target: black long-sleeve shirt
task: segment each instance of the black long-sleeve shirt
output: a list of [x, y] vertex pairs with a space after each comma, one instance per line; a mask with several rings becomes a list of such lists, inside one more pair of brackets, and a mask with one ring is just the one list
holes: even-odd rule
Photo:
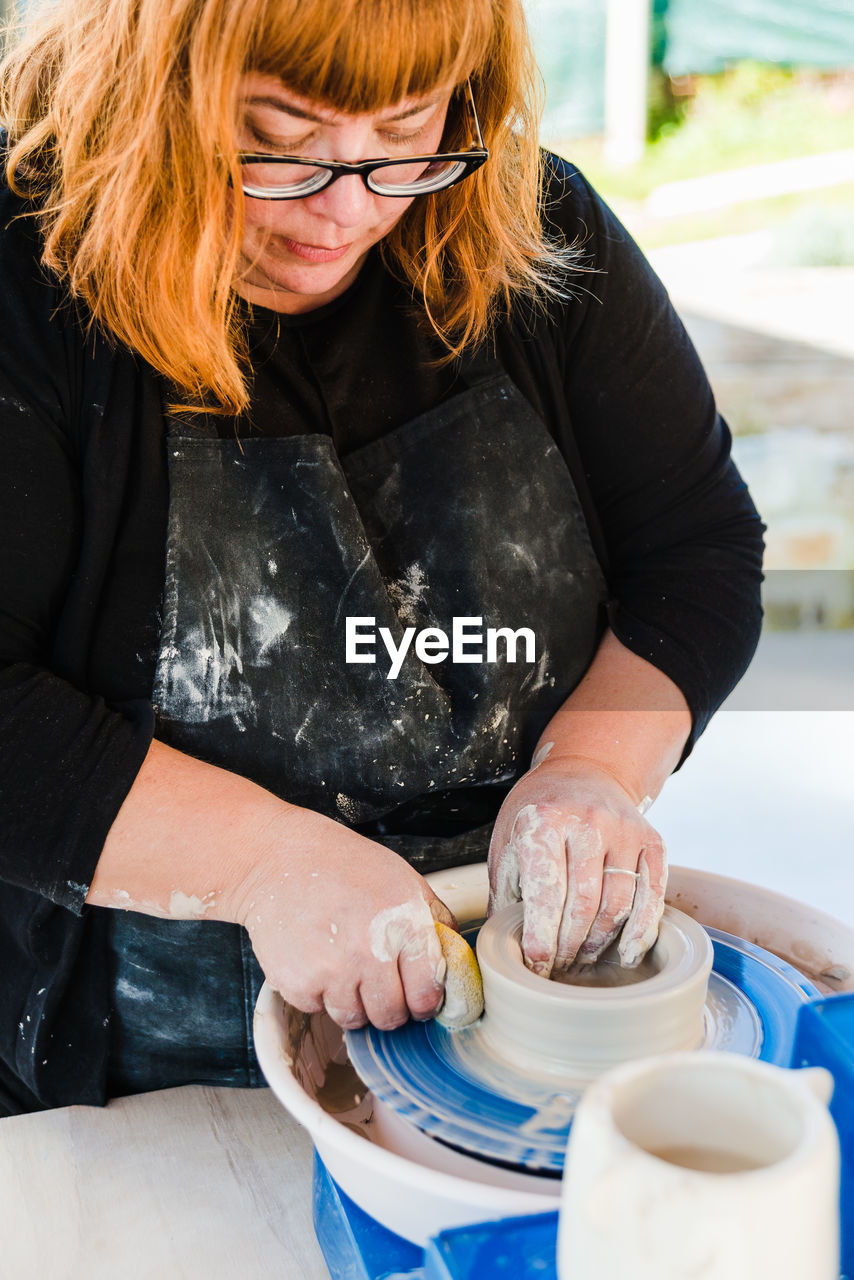
[[[168, 489], [163, 405], [170, 395], [144, 361], [95, 333], [87, 337], [80, 317], [38, 265], [38, 236], [32, 219], [16, 218], [24, 206], [4, 188], [0, 202], [0, 829], [0, 1114], [71, 1102], [103, 1102], [109, 1011], [102, 910], [83, 904], [106, 834], [144, 759], [155, 727], [151, 696], [163, 582]], [[496, 333], [498, 361], [549, 427], [573, 474], [609, 584], [611, 626], [622, 643], [664, 671], [683, 690], [694, 719], [689, 747], [744, 671], [756, 645], [760, 623], [761, 523], [729, 456], [730, 438], [691, 343], [648, 264], [608, 208], [575, 171], [559, 162], [549, 187], [548, 217], [570, 242], [580, 237], [589, 270], [571, 280], [572, 296], [540, 316], [507, 320]], [[329, 432], [340, 455], [383, 434], [455, 393], [454, 367], [435, 367], [436, 342], [414, 316], [407, 292], [372, 253], [352, 288], [328, 306], [298, 317], [255, 310], [251, 328], [255, 377], [250, 414], [240, 422], [219, 420], [218, 430], [279, 434]]]

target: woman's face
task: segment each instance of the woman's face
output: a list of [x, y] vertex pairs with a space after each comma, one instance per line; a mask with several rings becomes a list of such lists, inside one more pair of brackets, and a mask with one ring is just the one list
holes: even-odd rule
[[[310, 311], [340, 295], [356, 277], [369, 249], [388, 233], [411, 204], [411, 199], [382, 197], [368, 191], [359, 175], [346, 175], [315, 194], [295, 200], [273, 201], [246, 197], [245, 229], [236, 291], [247, 300], [286, 314]], [[451, 91], [443, 89], [419, 98], [411, 98], [372, 114], [342, 114], [291, 93], [277, 79], [252, 72], [242, 79], [239, 149], [351, 162], [367, 159], [436, 153], [439, 149]]]

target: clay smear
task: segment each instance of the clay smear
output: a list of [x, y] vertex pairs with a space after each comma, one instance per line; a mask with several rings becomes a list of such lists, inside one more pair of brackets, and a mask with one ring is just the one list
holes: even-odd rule
[[444, 980], [446, 968], [430, 908], [423, 898], [418, 899], [387, 908], [376, 914], [369, 925], [369, 939], [372, 956], [381, 962], [396, 962], [399, 956], [411, 959], [430, 958], [434, 966], [435, 981], [439, 983]]
[[214, 906], [215, 892], [211, 891], [202, 898], [193, 894], [189, 895], [179, 890], [175, 890], [171, 895], [169, 905], [169, 917], [186, 920], [201, 919]]

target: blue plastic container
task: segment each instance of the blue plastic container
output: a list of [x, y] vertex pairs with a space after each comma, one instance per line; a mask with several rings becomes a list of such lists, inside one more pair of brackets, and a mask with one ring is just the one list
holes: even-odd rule
[[446, 1230], [430, 1242], [426, 1252], [380, 1225], [357, 1206], [334, 1181], [315, 1152], [313, 1176], [313, 1217], [315, 1232], [332, 1280], [439, 1280], [552, 1280], [556, 1280], [557, 1213], [520, 1217]]
[[385, 1228], [356, 1206], [333, 1180], [319, 1157], [315, 1152], [313, 1175], [313, 1220], [317, 1239], [332, 1280], [380, 1280], [391, 1275], [404, 1276], [409, 1280], [422, 1280], [424, 1251]]
[[425, 1253], [424, 1280], [557, 1280], [556, 1253], [558, 1213], [554, 1212], [507, 1219], [443, 1231], [430, 1242]]
[[840, 1203], [841, 1233], [841, 1264], [843, 1279], [854, 1276], [854, 993], [812, 999], [802, 1007], [798, 1015], [791, 1066], [796, 1067], [823, 1066], [833, 1074], [835, 1085], [830, 1111], [838, 1130], [841, 1150], [841, 1180]]

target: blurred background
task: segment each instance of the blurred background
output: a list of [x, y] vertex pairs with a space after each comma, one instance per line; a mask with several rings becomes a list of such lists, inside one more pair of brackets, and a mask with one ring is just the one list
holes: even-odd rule
[[721, 410], [734, 433], [734, 455], [768, 527], [764, 592], [765, 626], [756, 659], [685, 765], [668, 784], [650, 816], [667, 840], [673, 861], [767, 884], [854, 922], [854, 0], [525, 0], [546, 89], [543, 141], [582, 170], [620, 215], [661, 275], [704, 361]]

